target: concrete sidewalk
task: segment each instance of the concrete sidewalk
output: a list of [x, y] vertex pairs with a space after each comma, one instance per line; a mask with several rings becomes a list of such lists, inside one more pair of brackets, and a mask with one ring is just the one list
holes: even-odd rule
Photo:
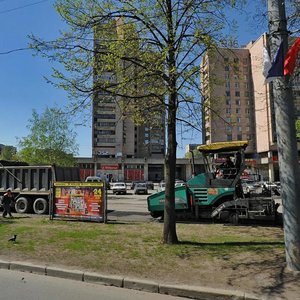
[[53, 267], [45, 265], [35, 265], [35, 264], [12, 261], [6, 261], [0, 260], [0, 268], [2, 269], [13, 270], [62, 278], [87, 282], [97, 284], [107, 285], [122, 288], [139, 290], [153, 293], [168, 294], [168, 295], [184, 297], [194, 299], [208, 300], [212, 299], [217, 300], [225, 300], [229, 299], [240, 300], [254, 300], [263, 299], [254, 295], [238, 291], [195, 286], [179, 285], [170, 285], [162, 284], [152, 281], [143, 280], [119, 276], [112, 276], [95, 273], [79, 271], [80, 270], [71, 270]]

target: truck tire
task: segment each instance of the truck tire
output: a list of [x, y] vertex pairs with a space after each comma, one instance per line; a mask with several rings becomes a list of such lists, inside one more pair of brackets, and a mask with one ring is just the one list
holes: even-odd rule
[[23, 197], [21, 197], [17, 199], [15, 205], [15, 209], [17, 213], [27, 213], [31, 211], [32, 205], [31, 207], [30, 203], [27, 198]]
[[43, 198], [37, 198], [34, 202], [33, 206], [33, 210], [35, 214], [40, 214], [38, 215], [47, 214], [49, 210], [49, 205], [47, 200]]

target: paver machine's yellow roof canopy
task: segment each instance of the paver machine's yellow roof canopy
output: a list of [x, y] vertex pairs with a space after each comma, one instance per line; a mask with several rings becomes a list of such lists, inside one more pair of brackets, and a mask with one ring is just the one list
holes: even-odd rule
[[208, 144], [200, 145], [196, 148], [202, 153], [216, 153], [223, 152], [238, 151], [242, 149], [246, 149], [246, 148], [248, 145], [248, 141], [232, 141], [228, 142], [219, 142]]

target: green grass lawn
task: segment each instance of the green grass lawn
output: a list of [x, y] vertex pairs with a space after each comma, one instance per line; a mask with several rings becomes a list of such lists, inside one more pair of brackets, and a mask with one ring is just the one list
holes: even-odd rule
[[[176, 245], [165, 245], [161, 243], [163, 223], [115, 223], [109, 224], [59, 220], [51, 220], [46, 216], [42, 217], [30, 216], [26, 217], [15, 214], [16, 218], [8, 219], [0, 218], [0, 258], [9, 260], [28, 261], [39, 264], [62, 265], [72, 268], [81, 269], [109, 274], [127, 274], [128, 276], [157, 279], [187, 283], [194, 282], [208, 270], [214, 271], [221, 269], [229, 271], [251, 261], [266, 262], [270, 266], [284, 260], [284, 253], [283, 230], [278, 227], [256, 226], [227, 226], [220, 224], [177, 224], [177, 233], [180, 243]], [[18, 234], [16, 244], [7, 240], [14, 234]]]

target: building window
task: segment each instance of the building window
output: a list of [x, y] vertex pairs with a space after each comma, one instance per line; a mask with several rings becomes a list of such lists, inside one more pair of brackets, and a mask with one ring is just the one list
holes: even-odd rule
[[225, 94], [227, 97], [230, 97], [230, 91], [226, 91]]
[[235, 95], [236, 97], [240, 97], [240, 91], [235, 91]]
[[225, 88], [230, 88], [230, 82], [226, 82], [225, 86], [227, 87]]
[[240, 132], [242, 131], [242, 127], [241, 126], [237, 126], [237, 131]]
[[228, 125], [227, 124], [226, 129], [229, 133], [230, 132], [232, 131], [232, 126]]
[[98, 121], [97, 126], [104, 127], [114, 127], [115, 126], [115, 122], [99, 122]]
[[231, 114], [231, 109], [230, 108], [226, 108], [226, 114]]
[[96, 113], [95, 118], [100, 119], [115, 119], [116, 117], [116, 115], [114, 114], [97, 114]]
[[99, 92], [98, 90], [98, 95], [105, 96], [110, 95], [110, 92], [102, 90], [100, 90]]
[[225, 66], [224, 70], [227, 71], [229, 71], [229, 66]]
[[109, 106], [99, 106], [97, 110], [98, 111], [100, 112], [105, 111], [114, 111], [115, 109], [115, 107]]
[[115, 143], [115, 138], [97, 138], [97, 142], [102, 143]]
[[241, 118], [239, 117], [237, 117], [236, 120], [237, 123], [240, 123], [241, 122]]
[[240, 114], [241, 110], [240, 108], [236, 108], [236, 113], [239, 114]]
[[226, 99], [226, 105], [231, 105], [231, 100], [230, 99]]
[[242, 134], [237, 134], [237, 140], [241, 141], [242, 139]]
[[236, 103], [236, 105], [240, 106], [241, 103], [239, 99], [235, 101]]
[[232, 134], [227, 134], [227, 141], [232, 141]]
[[97, 130], [96, 129], [95, 134], [100, 135], [115, 135], [115, 131], [113, 130]]

